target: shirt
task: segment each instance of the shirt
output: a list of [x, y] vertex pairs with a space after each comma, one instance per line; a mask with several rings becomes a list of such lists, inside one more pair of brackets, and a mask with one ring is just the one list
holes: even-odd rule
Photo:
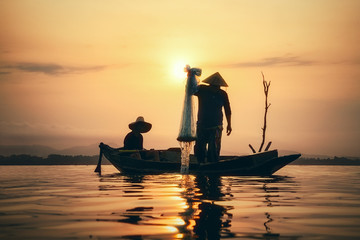
[[142, 150], [143, 148], [143, 136], [139, 133], [137, 134], [132, 131], [133, 132], [128, 133], [125, 138], [124, 141], [124, 149], [131, 150]]
[[203, 127], [207, 128], [219, 126], [222, 126], [223, 122], [223, 114], [222, 109], [224, 106], [225, 114], [227, 116], [231, 115], [231, 110], [229, 101], [227, 93], [223, 90], [218, 87], [202, 85], [199, 85], [197, 91], [193, 94], [198, 97], [199, 106], [198, 107], [198, 119], [197, 124]]

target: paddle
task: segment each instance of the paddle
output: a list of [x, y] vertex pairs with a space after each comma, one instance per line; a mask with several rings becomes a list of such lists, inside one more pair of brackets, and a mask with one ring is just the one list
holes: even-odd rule
[[101, 164], [103, 152], [102, 153], [102, 149], [100, 146], [100, 150], [98, 163], [96, 168], [94, 172], [98, 172], [100, 176], [101, 174]]

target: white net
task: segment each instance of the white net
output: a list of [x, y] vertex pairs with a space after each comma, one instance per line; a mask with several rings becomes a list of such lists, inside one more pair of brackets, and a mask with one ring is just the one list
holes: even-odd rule
[[180, 172], [181, 174], [185, 174], [189, 173], [190, 154], [193, 144], [193, 142], [180, 142], [181, 152], [181, 167]]
[[180, 143], [181, 151], [181, 173], [186, 175], [189, 171], [190, 154], [193, 144], [196, 139], [196, 129], [194, 111], [195, 111], [194, 102], [194, 97], [193, 95], [196, 91], [197, 87], [197, 83], [196, 76], [201, 76], [201, 69], [197, 68], [191, 68], [187, 65], [186, 70], [188, 72], [188, 76], [185, 89], [185, 95], [182, 115], [181, 119], [180, 128], [179, 134], [177, 139]]
[[201, 69], [195, 68], [188, 68], [188, 76], [185, 89], [185, 95], [182, 115], [181, 119], [180, 128], [179, 134], [177, 140], [181, 142], [190, 142], [196, 140], [196, 129], [194, 111], [194, 98], [193, 94], [195, 93], [197, 87], [197, 83], [196, 76], [201, 76]]

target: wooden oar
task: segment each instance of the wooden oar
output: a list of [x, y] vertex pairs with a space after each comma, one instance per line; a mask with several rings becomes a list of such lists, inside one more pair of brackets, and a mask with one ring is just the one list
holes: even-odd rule
[[98, 172], [100, 176], [101, 174], [101, 164], [103, 152], [102, 153], [102, 149], [100, 146], [100, 150], [98, 163], [96, 168], [94, 172]]

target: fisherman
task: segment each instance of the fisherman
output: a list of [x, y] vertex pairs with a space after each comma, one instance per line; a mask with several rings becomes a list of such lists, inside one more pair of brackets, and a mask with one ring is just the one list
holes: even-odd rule
[[196, 135], [197, 135], [194, 151], [196, 157], [199, 163], [204, 163], [206, 157], [208, 162], [218, 162], [221, 148], [221, 139], [223, 128], [223, 114], [222, 109], [224, 108], [227, 124], [226, 132], [228, 136], [232, 133], [231, 120], [231, 110], [228, 96], [226, 92], [219, 87], [229, 87], [218, 71], [201, 82], [208, 84], [201, 84], [197, 86], [197, 89], [194, 94], [198, 97], [198, 114]]
[[152, 124], [145, 122], [144, 117], [140, 116], [138, 117], [137, 117], [136, 121], [129, 124], [129, 127], [132, 131], [127, 134], [124, 140], [124, 147], [121, 149], [130, 150], [143, 150], [143, 137], [141, 133], [145, 133], [150, 131], [152, 127]]

